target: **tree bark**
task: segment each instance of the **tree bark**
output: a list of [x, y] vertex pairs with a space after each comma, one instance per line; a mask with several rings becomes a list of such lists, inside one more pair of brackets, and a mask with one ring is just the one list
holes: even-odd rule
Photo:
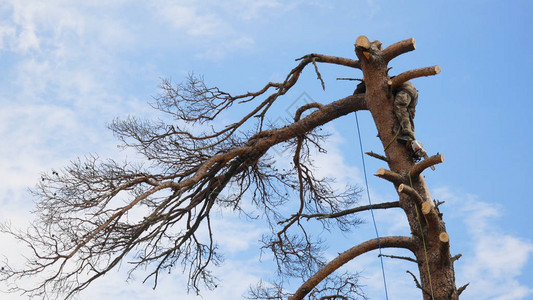
[[439, 155], [431, 158], [423, 163], [417, 164], [404, 144], [395, 141], [398, 126], [396, 117], [393, 111], [393, 93], [395, 87], [410, 79], [418, 77], [438, 74], [441, 68], [437, 66], [417, 69], [405, 72], [391, 79], [388, 74], [388, 62], [399, 55], [415, 49], [414, 39], [408, 39], [392, 45], [383, 50], [380, 41], [368, 42], [367, 37], [358, 37], [355, 47], [355, 52], [360, 61], [366, 85], [366, 104], [373, 118], [381, 141], [384, 148], [390, 171], [381, 168], [376, 175], [385, 178], [394, 184], [400, 198], [400, 206], [406, 214], [412, 234], [411, 239], [414, 245], [413, 252], [418, 263], [423, 299], [458, 299], [458, 293], [455, 282], [454, 268], [449, 249], [449, 240], [442, 217], [435, 209], [425, 207], [424, 215], [421, 211], [422, 203], [434, 203], [421, 172], [433, 164], [443, 162], [443, 156]]

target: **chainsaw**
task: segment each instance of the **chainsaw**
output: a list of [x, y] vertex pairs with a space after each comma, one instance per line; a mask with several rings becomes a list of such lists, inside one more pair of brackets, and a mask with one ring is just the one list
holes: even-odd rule
[[[420, 141], [412, 139], [411, 139], [407, 142], [410, 147], [414, 153], [415, 158], [418, 160], [422, 159], [427, 159], [428, 157], [427, 153], [423, 145]], [[434, 166], [431, 166], [431, 170], [435, 170]]]

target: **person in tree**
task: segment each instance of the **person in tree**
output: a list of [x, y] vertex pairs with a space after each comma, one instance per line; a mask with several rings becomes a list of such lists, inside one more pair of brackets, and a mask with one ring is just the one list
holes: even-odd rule
[[[405, 144], [407, 148], [413, 151], [414, 157], [417, 161], [422, 158], [427, 159], [428, 157], [426, 150], [420, 141], [416, 140], [414, 132], [414, 120], [418, 98], [418, 92], [414, 85], [410, 82], [406, 81], [397, 88], [394, 97], [394, 104], [393, 102], [394, 113], [399, 123], [401, 134], [398, 138], [398, 141]], [[431, 165], [432, 170], [436, 169]]]
[[414, 120], [416, 109], [417, 102], [418, 98], [418, 93], [412, 82], [406, 81], [398, 87], [394, 96], [394, 113], [398, 120], [400, 127], [401, 131], [401, 135], [399, 138], [400, 141], [406, 142], [410, 140], [415, 140], [414, 129]]
[[[394, 90], [394, 100], [393, 104], [394, 114], [399, 122], [398, 137], [398, 141], [406, 145], [408, 149], [413, 151], [414, 156], [416, 160], [423, 158], [427, 158], [427, 154], [421, 142], [415, 139], [414, 128], [414, 120], [418, 98], [418, 92], [414, 85], [410, 81], [406, 81]], [[366, 92], [366, 87], [364, 78], [357, 86], [353, 94], [360, 94]]]

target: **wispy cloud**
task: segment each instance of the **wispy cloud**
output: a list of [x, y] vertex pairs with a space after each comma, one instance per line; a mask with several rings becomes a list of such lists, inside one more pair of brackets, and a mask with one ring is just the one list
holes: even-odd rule
[[[440, 188], [435, 191], [436, 198], [446, 201], [445, 209], [450, 211], [447, 215], [453, 218], [454, 222], [464, 222], [466, 230], [466, 237], [455, 237], [459, 238], [467, 238], [466, 244], [469, 248], [460, 250], [463, 254], [463, 258], [456, 263], [457, 284], [470, 282], [469, 286], [465, 291], [465, 296], [469, 295], [481, 299], [523, 299], [533, 293], [533, 289], [518, 281], [518, 277], [533, 254], [533, 241], [515, 236], [506, 232], [499, 226], [498, 221], [503, 215], [505, 209], [497, 204], [480, 201], [475, 195], [468, 194], [462, 195], [450, 192], [448, 188]], [[452, 243], [454, 238], [452, 234]]]

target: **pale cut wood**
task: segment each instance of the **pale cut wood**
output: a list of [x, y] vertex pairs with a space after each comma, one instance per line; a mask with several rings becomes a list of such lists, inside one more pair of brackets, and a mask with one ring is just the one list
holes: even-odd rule
[[356, 47], [359, 47], [366, 50], [370, 49], [370, 42], [369, 40], [366, 36], [362, 35], [356, 39]]
[[422, 203], [422, 205], [421, 210], [424, 215], [426, 215], [430, 213], [433, 206], [431, 201], [426, 201]]
[[449, 241], [449, 235], [445, 232], [441, 232], [439, 235], [439, 240], [444, 243], [448, 243]]
[[414, 38], [410, 38], [393, 44], [384, 49], [382, 53], [383, 58], [388, 62], [394, 58], [404, 53], [415, 50], [416, 48], [415, 42]]
[[387, 180], [394, 183], [399, 184], [403, 181], [404, 181], [404, 178], [399, 174], [395, 172], [383, 168], [379, 168], [381, 169], [378, 169], [375, 175], [376, 176]]
[[442, 154], [438, 154], [427, 158], [421, 161], [412, 167], [412, 168], [409, 173], [409, 176], [411, 176], [411, 178], [416, 178], [426, 169], [440, 163], [444, 162], [444, 155]]
[[415, 190], [409, 186], [404, 184], [400, 184], [398, 188], [398, 192], [403, 193], [409, 196], [414, 200], [416, 201], [417, 205], [420, 205], [425, 202], [424, 201], [420, 194]]
[[439, 74], [441, 70], [440, 66], [436, 65], [434, 66], [428, 67], [415, 69], [407, 71], [404, 72], [392, 78], [392, 88], [396, 88], [405, 82], [415, 78], [427, 76], [431, 76]]

